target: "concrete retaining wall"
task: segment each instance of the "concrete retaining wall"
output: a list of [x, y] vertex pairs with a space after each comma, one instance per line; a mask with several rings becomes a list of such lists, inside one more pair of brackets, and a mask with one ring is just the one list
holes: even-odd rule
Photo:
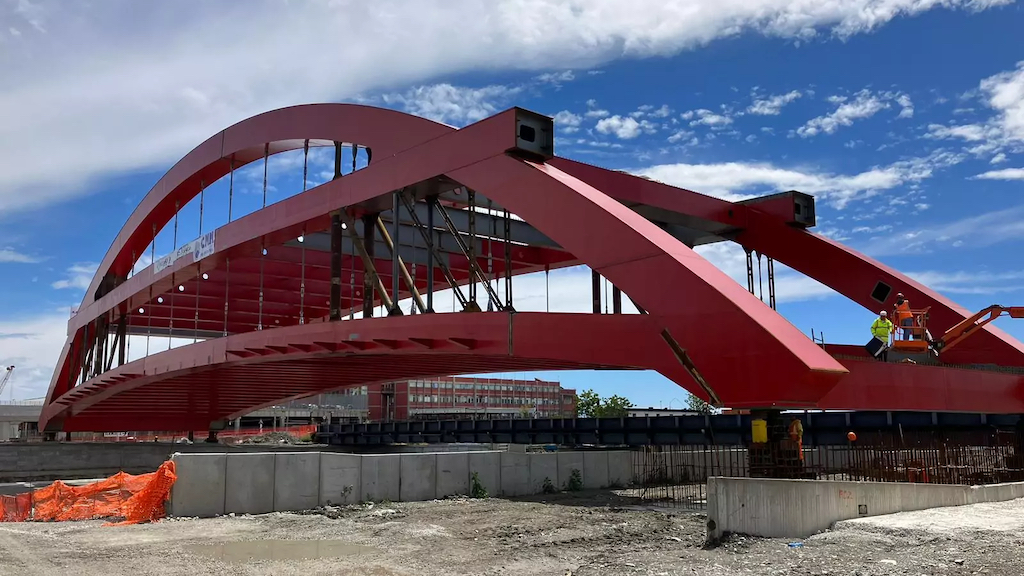
[[871, 482], [852, 482], [712, 477], [708, 479], [707, 492], [708, 517], [707, 526], [709, 541], [718, 541], [726, 532], [769, 537], [802, 538], [826, 530], [839, 520], [939, 507], [1011, 500], [1024, 496], [1024, 483], [1014, 483], [979, 486]]
[[34, 442], [21, 444], [0, 444], [0, 482], [63, 480], [87, 478], [91, 479], [107, 477], [122, 471], [132, 474], [153, 472], [174, 453], [228, 453], [322, 451], [322, 446], [263, 445], [241, 445], [231, 446], [199, 442], [190, 445], [186, 444], [129, 442], [100, 442], [94, 443]]
[[362, 455], [327, 452], [283, 453], [173, 454], [179, 477], [171, 492], [170, 515], [208, 517], [229, 513], [259, 514], [274, 511], [296, 511], [329, 504], [349, 504], [367, 500], [418, 501], [469, 494], [474, 473], [489, 496], [521, 496], [542, 493], [546, 479], [558, 490], [565, 487], [574, 470], [579, 471], [586, 489], [628, 485], [632, 482], [630, 453], [626, 451], [591, 452], [519, 453], [490, 451], [482, 452], [417, 453]]

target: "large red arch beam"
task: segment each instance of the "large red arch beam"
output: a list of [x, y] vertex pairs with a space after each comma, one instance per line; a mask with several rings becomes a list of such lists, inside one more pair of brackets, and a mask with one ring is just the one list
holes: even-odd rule
[[[817, 266], [794, 249], [779, 245], [778, 236], [799, 245], [818, 244], [870, 275], [903, 281], [900, 275], [838, 245], [785, 225], [781, 220], [748, 205], [733, 204], [642, 179], [559, 159], [537, 164], [507, 155], [516, 145], [517, 111], [513, 109], [459, 130], [392, 111], [349, 105], [312, 105], [275, 110], [234, 125], [188, 153], [147, 195], [107, 253], [76, 317], [69, 322], [69, 337], [53, 379], [41, 424], [94, 422], [83, 415], [100, 386], [108, 388], [101, 405], [122, 407], [130, 391], [148, 389], [169, 379], [153, 373], [127, 389], [126, 378], [107, 372], [72, 390], [65, 384], [79, 354], [77, 334], [92, 320], [127, 303], [153, 285], [195, 276], [203, 269], [216, 269], [233, 255], [251, 253], [262, 245], [282, 244], [305, 231], [324, 229], [330, 210], [364, 203], [401, 188], [442, 175], [476, 190], [520, 216], [580, 260], [607, 277], [650, 313], [616, 337], [616, 342], [644, 341], [650, 351], [633, 367], [655, 369], [704, 398], [712, 390], [724, 403], [735, 406], [814, 406], [829, 394], [849, 370], [782, 318], [685, 245], [627, 206], [641, 203], [679, 212], [735, 229], [738, 240], [820, 280], [863, 303], [860, 287], [840, 281], [838, 268]], [[368, 167], [243, 217], [217, 230], [216, 252], [195, 266], [182, 261], [156, 275], [148, 268], [96, 299], [96, 291], [106, 274], [124, 275], [157, 229], [170, 220], [176, 205], [183, 205], [199, 192], [201, 182], [213, 182], [231, 168], [262, 157], [267, 141], [271, 152], [297, 148], [306, 138], [353, 142], [373, 148], [374, 160]], [[537, 367], [597, 365], [607, 356], [591, 330], [582, 334], [587, 347], [560, 339], [553, 344]], [[1020, 363], [1021, 344], [990, 329], [978, 338], [980, 354]], [[207, 349], [227, 340], [222, 338], [171, 352], [212, 361]], [[254, 340], [246, 348], [265, 349], [282, 328], [238, 335]], [[963, 313], [949, 301], [935, 297], [942, 319]], [[907, 281], [912, 296], [930, 297], [925, 287]], [[544, 315], [555, 327], [557, 315]], [[434, 315], [423, 321], [447, 322]], [[675, 363], [663, 364], [667, 353]], [[295, 328], [313, 331], [313, 324]]]
[[[561, 158], [554, 158], [549, 163], [629, 205], [645, 205], [692, 216], [697, 219], [720, 224], [736, 231], [733, 241], [764, 254], [831, 288], [874, 313], [881, 309], [892, 309], [897, 292], [903, 292], [918, 308], [931, 307], [930, 326], [938, 335], [973, 314], [940, 293], [885, 265], [835, 241], [807, 230], [787, 225], [780, 219], [746, 204], [733, 203], [654, 181]], [[1007, 366], [1024, 366], [1024, 345], [990, 324], [943, 357], [951, 364], [993, 364]], [[870, 296], [877, 282], [883, 282], [892, 288], [889, 298], [881, 303]]]

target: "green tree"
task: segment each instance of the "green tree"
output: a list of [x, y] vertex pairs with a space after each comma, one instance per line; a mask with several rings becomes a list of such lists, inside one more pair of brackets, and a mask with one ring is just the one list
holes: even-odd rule
[[581, 417], [597, 417], [599, 413], [601, 405], [601, 400], [598, 394], [591, 390], [587, 390], [577, 395], [577, 414]]
[[586, 390], [578, 395], [577, 402], [577, 411], [579, 416], [584, 417], [622, 417], [626, 416], [628, 409], [633, 406], [632, 402], [625, 397], [614, 395], [606, 399], [602, 399], [597, 393], [591, 390]]
[[692, 394], [690, 394], [687, 399], [687, 408], [702, 414], [711, 414], [715, 411], [711, 405], [700, 398]]
[[632, 402], [626, 398], [618, 395], [613, 395], [604, 401], [601, 406], [601, 417], [626, 417], [629, 408], [633, 407]]

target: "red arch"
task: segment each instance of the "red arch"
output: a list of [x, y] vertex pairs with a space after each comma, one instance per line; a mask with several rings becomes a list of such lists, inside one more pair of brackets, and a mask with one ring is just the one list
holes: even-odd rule
[[[813, 236], [785, 225], [782, 219], [750, 206], [729, 203], [641, 179], [558, 159], [543, 163], [522, 160], [506, 153], [516, 147], [517, 111], [513, 109], [459, 130], [396, 112], [351, 105], [307, 105], [268, 112], [232, 126], [193, 150], [161, 179], [130, 218], [105, 257], [77, 316], [69, 322], [69, 337], [51, 384], [40, 426], [67, 429], [126, 428], [134, 405], [167, 399], [166, 417], [197, 422], [235, 414], [240, 410], [215, 383], [218, 378], [267, 378], [260, 365], [288, 371], [289, 387], [271, 390], [282, 398], [312, 392], [301, 385], [320, 366], [338, 367], [367, 356], [395, 370], [375, 374], [387, 378], [423, 376], [400, 359], [445, 356], [452, 372], [499, 370], [503, 366], [546, 368], [621, 367], [654, 369], [704, 398], [709, 390], [730, 406], [814, 406], [826, 398], [858, 398], [832, 389], [856, 381], [842, 364], [692, 250], [628, 206], [641, 202], [733, 228], [738, 239], [795, 266], [813, 277], [820, 270], [774, 239], [776, 235], [806, 245]], [[157, 354], [99, 375], [78, 388], [69, 386], [85, 339], [82, 328], [111, 309], [127, 310], [153, 286], [155, 295], [199, 273], [200, 267], [180, 262], [155, 275], [151, 266], [98, 298], [93, 297], [106, 273], [123, 275], [152, 237], [152, 225], [169, 222], [174, 209], [198, 193], [201, 182], [213, 182], [231, 167], [261, 157], [268, 141], [271, 153], [296, 148], [304, 140], [320, 138], [371, 146], [374, 158], [368, 167], [257, 211], [217, 229], [217, 251], [199, 264], [210, 272], [266, 243], [274, 246], [308, 231], [325, 229], [330, 210], [361, 206], [400, 188], [443, 175], [475, 190], [516, 213], [572, 255], [549, 258], [556, 266], [581, 261], [611, 280], [649, 313], [641, 318], [564, 315], [438, 315], [303, 325], [232, 335]], [[1021, 344], [990, 330], [984, 337], [996, 354], [1020, 361]], [[833, 244], [834, 253], [887, 278], [900, 278], [863, 257]], [[415, 329], [424, 332], [415, 341], [387, 333]], [[523, 325], [530, 327], [514, 337], [497, 338], [493, 335]], [[952, 318], [959, 310], [937, 298]], [[633, 350], [634, 359], [623, 359], [620, 350]], [[466, 335], [489, 331], [490, 339]], [[523, 265], [516, 274], [538, 269]], [[835, 281], [831, 268], [822, 275]], [[547, 345], [537, 349], [529, 338]]]

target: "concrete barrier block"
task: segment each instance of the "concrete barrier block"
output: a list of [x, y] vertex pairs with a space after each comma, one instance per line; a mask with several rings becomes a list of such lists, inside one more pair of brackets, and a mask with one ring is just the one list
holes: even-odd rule
[[274, 511], [295, 511], [308, 510], [316, 507], [319, 502], [320, 452], [304, 452], [302, 453], [279, 453], [275, 455], [274, 506]]
[[173, 516], [193, 517], [210, 517], [225, 514], [226, 454], [176, 454], [171, 458], [175, 463], [178, 478], [172, 487], [169, 514]]
[[530, 485], [530, 455], [517, 453], [500, 453], [500, 476], [501, 496], [519, 496], [531, 494]]
[[436, 460], [436, 499], [454, 495], [468, 495], [470, 491], [470, 453], [448, 453], [446, 454], [438, 454]]
[[485, 452], [481, 453], [469, 453], [469, 460], [468, 481], [471, 489], [472, 485], [472, 477], [475, 472], [479, 481], [483, 488], [487, 491], [489, 496], [493, 497], [498, 496], [501, 492], [502, 487], [501, 480], [501, 459], [502, 453], [496, 452]]
[[362, 455], [360, 482], [361, 497], [365, 500], [372, 501], [381, 501], [385, 500], [400, 501], [400, 454], [388, 454], [386, 455]]
[[559, 452], [556, 454], [557, 460], [557, 471], [559, 482], [558, 488], [563, 490], [567, 489], [569, 481], [574, 470], [578, 472], [582, 481], [584, 474], [584, 453], [580, 452]]
[[606, 488], [609, 482], [608, 469], [608, 452], [602, 451], [587, 451], [582, 453], [584, 457], [583, 461], [584, 465], [583, 469], [584, 485], [585, 489], [595, 489]]
[[561, 487], [558, 472], [558, 459], [557, 454], [551, 453], [535, 453], [529, 455], [530, 459], [530, 484], [529, 488], [531, 494], [542, 494], [545, 480], [549, 481], [555, 490], [559, 490]]
[[632, 453], [628, 451], [610, 451], [608, 454], [608, 481], [610, 486], [628, 486], [633, 483], [632, 466]]
[[362, 464], [360, 455], [323, 452], [320, 456], [320, 488], [319, 501], [320, 505], [339, 504], [353, 504], [361, 501], [361, 468]]
[[274, 511], [275, 477], [275, 453], [245, 453], [227, 454], [226, 472], [225, 513], [248, 514], [262, 514]]
[[400, 454], [400, 493], [399, 500], [404, 501], [420, 501], [431, 500], [436, 497], [437, 454]]

